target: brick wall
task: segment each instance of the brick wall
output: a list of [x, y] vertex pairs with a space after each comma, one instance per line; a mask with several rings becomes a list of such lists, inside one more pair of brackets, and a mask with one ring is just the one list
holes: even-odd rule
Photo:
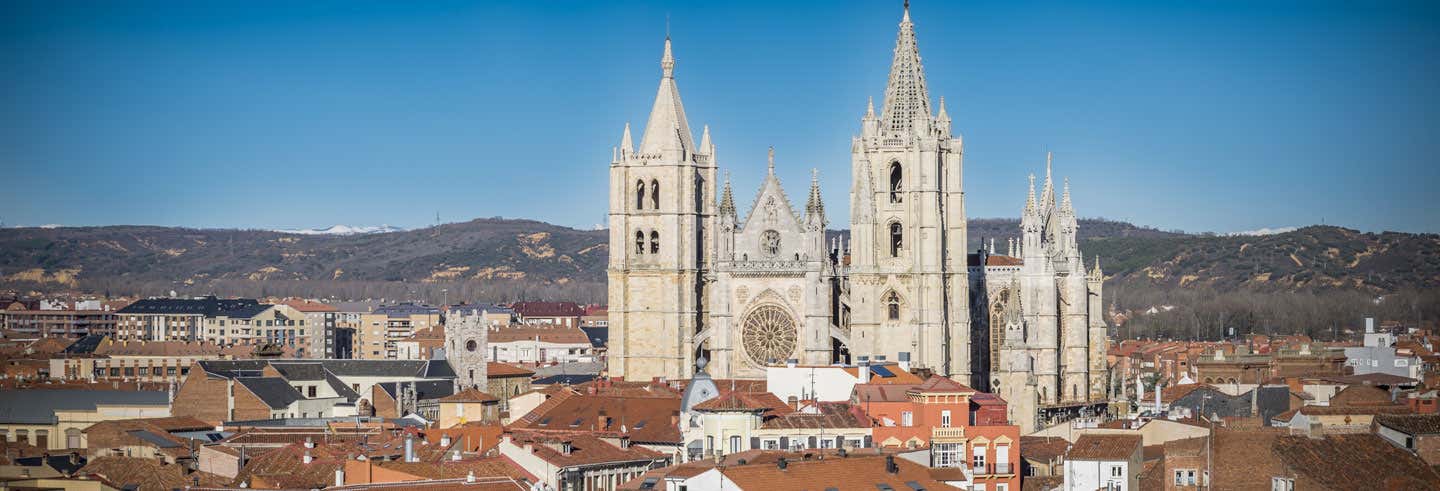
[[178, 389], [170, 412], [175, 416], [190, 416], [209, 423], [218, 424], [229, 419], [228, 408], [229, 380], [208, 377], [196, 363], [191, 368], [192, 373]]
[[246, 420], [271, 419], [271, 410], [270, 406], [257, 396], [252, 393], [241, 384], [235, 384], [234, 397], [234, 412], [232, 420]]
[[374, 416], [386, 418], [397, 418], [401, 416], [397, 414], [396, 407], [396, 400], [387, 393], [377, 384], [372, 386], [372, 392], [371, 401], [375, 411]]

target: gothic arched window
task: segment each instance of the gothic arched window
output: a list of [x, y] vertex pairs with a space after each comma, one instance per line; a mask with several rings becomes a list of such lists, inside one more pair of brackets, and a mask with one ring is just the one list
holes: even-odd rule
[[636, 187], [636, 199], [635, 206], [637, 210], [643, 210], [646, 192], [646, 186], [643, 180], [638, 180]]
[[651, 231], [650, 236], [650, 253], [658, 253], [660, 247], [659, 240], [659, 236], [658, 232]]
[[889, 198], [891, 203], [898, 203], [902, 202], [901, 194], [903, 190], [902, 181], [903, 175], [902, 168], [899, 162], [893, 162], [890, 167], [889, 180]]
[[897, 294], [891, 292], [886, 296], [885, 301], [887, 312], [887, 318], [890, 320], [899, 320], [900, 316], [900, 302]]
[[635, 252], [638, 254], [645, 254], [645, 236], [643, 231], [637, 230], [635, 234]]
[[651, 205], [652, 209], [659, 209], [659, 185], [658, 180], [653, 180], [652, 178], [651, 185], [650, 195], [651, 199]]
[[891, 257], [899, 257], [900, 252], [903, 247], [903, 234], [902, 225], [898, 222], [894, 222], [890, 224], [890, 253]]

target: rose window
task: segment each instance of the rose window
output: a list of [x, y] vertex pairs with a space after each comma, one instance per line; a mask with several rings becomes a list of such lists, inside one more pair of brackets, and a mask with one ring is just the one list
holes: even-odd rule
[[746, 317], [743, 324], [742, 341], [745, 352], [754, 362], [762, 364], [783, 361], [790, 357], [797, 345], [796, 324], [792, 317], [782, 308], [772, 305], [766, 305], [755, 310]]

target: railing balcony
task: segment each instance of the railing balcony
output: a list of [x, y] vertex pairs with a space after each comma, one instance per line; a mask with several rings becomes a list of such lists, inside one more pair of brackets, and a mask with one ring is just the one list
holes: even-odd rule
[[978, 476], [988, 475], [990, 474], [987, 470], [986, 466], [983, 464], [973, 466], [972, 471], [973, 475]]
[[965, 436], [964, 427], [933, 427], [931, 438], [932, 440], [945, 439], [963, 439]]
[[994, 464], [994, 473], [1003, 475], [1008, 474], [1013, 474], [1014, 472], [1012, 465], [1014, 464], [1008, 463], [998, 463]]

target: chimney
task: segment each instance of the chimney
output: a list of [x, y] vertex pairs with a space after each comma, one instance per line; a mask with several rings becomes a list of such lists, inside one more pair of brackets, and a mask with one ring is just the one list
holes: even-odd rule
[[404, 462], [416, 462], [417, 460], [414, 451], [414, 445], [413, 436], [407, 435], [404, 442]]
[[886, 464], [886, 472], [890, 474], [898, 474], [899, 469], [893, 455], [887, 455], [885, 460]]
[[312, 437], [307, 436], [304, 443], [304, 447], [308, 449], [314, 448], [314, 443]]
[[446, 434], [443, 434], [440, 441], [440, 445], [446, 447], [450, 446], [452, 442], [450, 435]]
[[596, 430], [608, 430], [608, 421], [609, 419], [606, 411], [602, 409], [597, 413]]
[[1366, 317], [1365, 320], [1365, 333], [1375, 333], [1374, 326], [1374, 317]]
[[466, 479], [467, 484], [468, 483], [475, 483], [476, 481], [476, 477], [473, 470], [468, 472]]
[[460, 461], [462, 457], [462, 456], [461, 452], [457, 449], [452, 452], [452, 461]]
[[786, 470], [788, 465], [787, 461], [784, 457], [780, 457], [776, 462], [777, 468], [782, 471]]
[[876, 355], [875, 354], [874, 359], [875, 364], [880, 365], [884, 364], [887, 358], [886, 355]]
[[901, 371], [909, 372], [910, 368], [911, 354], [910, 352], [899, 352], [897, 356], [898, 360], [898, 366]]
[[303, 456], [303, 463], [305, 464], [309, 464], [313, 462], [313, 458], [310, 452], [311, 451], [306, 450]]
[[670, 417], [671, 422], [671, 426], [679, 426], [680, 415], [679, 411], [672, 411]]
[[789, 368], [795, 368], [798, 364], [798, 359], [792, 358], [786, 360], [786, 367]]
[[857, 370], [859, 378], [859, 383], [868, 383], [871, 375], [868, 356], [860, 356], [858, 361]]
[[792, 407], [791, 408], [795, 410], [799, 410], [800, 406], [800, 402], [797, 396], [792, 395], [787, 398], [788, 405]]
[[344, 485], [345, 477], [345, 473], [342, 467], [336, 469], [335, 472], [334, 485], [338, 487]]

